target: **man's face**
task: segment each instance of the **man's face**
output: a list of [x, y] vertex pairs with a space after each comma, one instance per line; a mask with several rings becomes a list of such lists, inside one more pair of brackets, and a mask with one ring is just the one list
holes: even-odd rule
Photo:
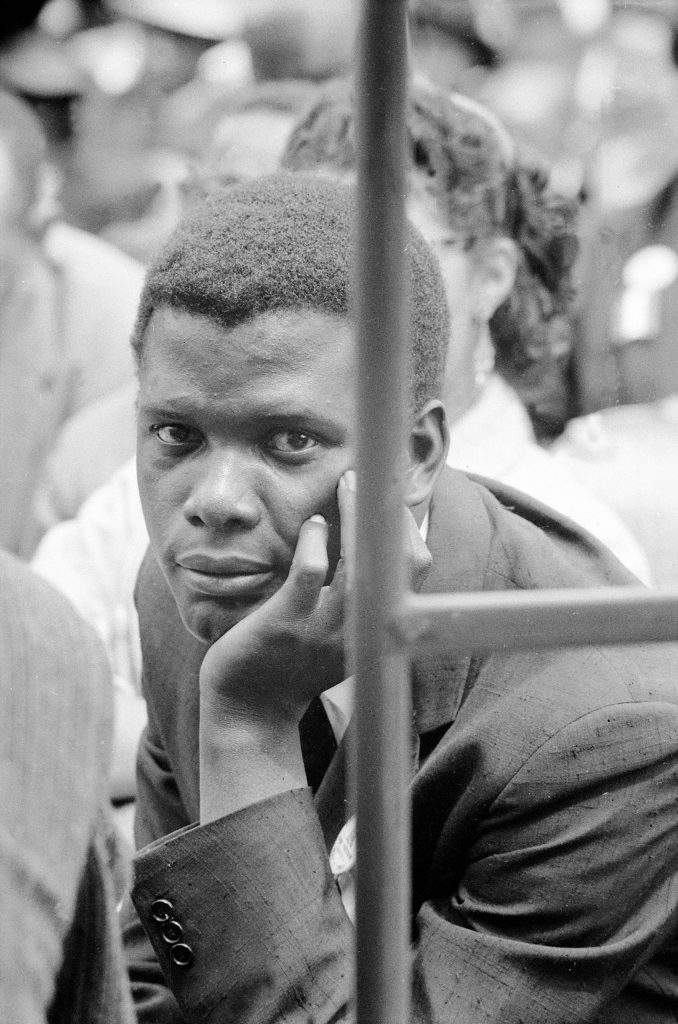
[[184, 623], [199, 638], [211, 643], [278, 589], [287, 576], [302, 523], [313, 514], [324, 514], [330, 525], [330, 565], [336, 558], [338, 543], [337, 483], [342, 473], [352, 464], [354, 421], [354, 365], [352, 333], [347, 319], [314, 311], [282, 311], [263, 315], [228, 330], [203, 317], [162, 309], [155, 311], [146, 332], [140, 375], [137, 458], [140, 492], [151, 543], [171, 587]]

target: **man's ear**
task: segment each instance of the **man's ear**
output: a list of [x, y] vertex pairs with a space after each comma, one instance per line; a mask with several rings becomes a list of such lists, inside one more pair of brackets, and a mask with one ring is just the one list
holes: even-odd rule
[[409, 435], [408, 446], [408, 459], [405, 490], [405, 501], [407, 506], [411, 508], [422, 505], [427, 506], [437, 479], [445, 464], [449, 446], [449, 431], [444, 404], [439, 399], [432, 399], [417, 413]]
[[489, 322], [496, 311], [508, 297], [515, 284], [518, 262], [518, 253], [516, 243], [506, 237], [496, 237], [481, 243], [481, 248], [478, 254], [476, 264], [476, 280], [480, 286], [475, 288], [474, 303], [474, 313], [477, 319], [485, 323]]

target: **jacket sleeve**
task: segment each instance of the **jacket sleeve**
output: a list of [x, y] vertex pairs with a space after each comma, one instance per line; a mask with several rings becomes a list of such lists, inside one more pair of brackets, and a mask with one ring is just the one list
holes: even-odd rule
[[[656, 952], [675, 943], [678, 909], [675, 845], [678, 811], [675, 795], [678, 781], [678, 709], [674, 703], [655, 702], [613, 704], [584, 714], [560, 729], [529, 756], [479, 819], [459, 882], [422, 906], [418, 918], [415, 970], [416, 1019], [484, 1024], [565, 1024], [640, 1024], [672, 1021], [678, 1001], [678, 971]], [[452, 837], [437, 850], [436, 876], [444, 880], [444, 858], [451, 850]]]
[[[151, 721], [142, 734], [137, 761], [137, 780], [138, 790], [135, 820], [135, 836], [137, 847], [142, 847], [188, 824], [188, 819], [161, 740]], [[168, 987], [154, 951], [140, 922], [134, 906], [128, 896], [123, 904], [121, 917], [123, 941], [132, 994], [139, 1024], [179, 1024], [185, 1019]]]
[[[649, 960], [675, 928], [678, 915], [675, 857], [678, 720], [675, 705], [621, 704], [586, 714], [561, 730], [531, 754], [479, 819], [461, 877], [444, 886], [446, 863], [453, 860], [454, 837], [444, 827], [430, 868], [438, 889], [417, 913], [413, 951], [413, 1021], [464, 1024], [609, 1024], [613, 1021], [670, 1021], [678, 991], [665, 991], [666, 1007], [655, 1016], [623, 1015], [620, 991], [643, 1004], [643, 986], [652, 986], [655, 1004], [668, 979], [655, 974]], [[247, 1024], [350, 1021], [352, 930], [329, 870], [323, 841], [308, 790], [298, 790], [253, 806], [204, 827], [185, 830], [138, 854], [134, 899], [169, 983], [188, 1021]]]
[[352, 986], [353, 931], [332, 876], [310, 789], [298, 789], [244, 808], [235, 814], [204, 826], [182, 831], [138, 853], [133, 898], [166, 977], [188, 1021], [223, 1022], [324, 1022], [344, 1020]]

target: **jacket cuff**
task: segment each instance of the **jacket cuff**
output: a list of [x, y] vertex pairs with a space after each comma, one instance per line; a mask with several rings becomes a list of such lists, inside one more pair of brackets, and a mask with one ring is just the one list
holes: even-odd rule
[[217, 1012], [219, 1021], [253, 1022], [305, 1011], [312, 1019], [318, 1008], [342, 1004], [351, 988], [353, 934], [331, 872], [310, 789], [297, 789], [250, 806], [203, 826], [189, 826], [139, 852], [135, 860], [135, 884], [131, 895], [170, 987], [187, 1016], [199, 1010], [206, 1022]]

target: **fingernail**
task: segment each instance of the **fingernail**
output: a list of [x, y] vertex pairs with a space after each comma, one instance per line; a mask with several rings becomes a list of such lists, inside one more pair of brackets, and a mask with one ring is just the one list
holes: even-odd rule
[[350, 492], [355, 493], [356, 491], [356, 474], [354, 470], [346, 470], [341, 479], [342, 482]]
[[313, 514], [309, 519], [310, 522], [319, 523], [325, 525], [326, 521], [322, 515], [318, 514]]

